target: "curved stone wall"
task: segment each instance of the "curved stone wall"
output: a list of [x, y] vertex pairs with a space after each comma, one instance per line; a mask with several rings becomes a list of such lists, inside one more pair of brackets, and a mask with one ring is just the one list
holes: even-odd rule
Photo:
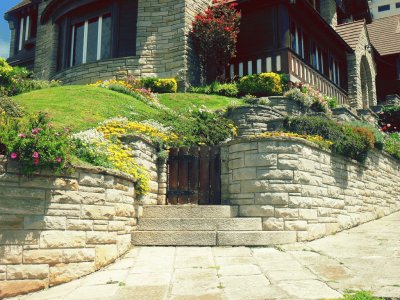
[[371, 151], [364, 165], [320, 149], [308, 142], [300, 139], [276, 138], [256, 140], [240, 139], [224, 145], [222, 151], [222, 190], [224, 203], [239, 206], [240, 217], [263, 217], [263, 231], [296, 231], [298, 241], [313, 240], [360, 224], [400, 210], [400, 162], [381, 152]]
[[131, 244], [131, 232], [136, 224], [136, 218], [134, 202], [134, 183], [133, 178], [99, 169], [89, 169], [77, 168], [73, 174], [54, 177], [49, 174], [35, 175], [29, 178], [19, 176], [17, 170], [0, 156], [0, 299], [34, 291], [69, 281], [95, 271], [109, 264], [127, 251]]

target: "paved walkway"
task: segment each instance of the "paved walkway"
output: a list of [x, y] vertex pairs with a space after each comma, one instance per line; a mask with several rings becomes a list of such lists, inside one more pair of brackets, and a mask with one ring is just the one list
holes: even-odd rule
[[145, 247], [133, 249], [125, 257], [106, 269], [72, 282], [20, 298], [25, 300], [66, 299], [108, 299], [112, 300], [133, 299], [273, 299], [306, 299], [339, 298], [345, 290], [371, 290], [377, 295], [387, 297], [400, 297], [400, 212], [390, 216], [326, 238], [309, 243], [289, 245], [281, 248], [274, 248], [168, 247]]

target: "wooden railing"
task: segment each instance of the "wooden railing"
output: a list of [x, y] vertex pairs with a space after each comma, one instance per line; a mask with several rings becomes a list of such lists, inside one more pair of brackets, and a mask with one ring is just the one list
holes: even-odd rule
[[288, 56], [289, 74], [293, 75], [302, 82], [307, 83], [313, 86], [318, 89], [321, 93], [330, 97], [335, 97], [339, 105], [348, 104], [348, 97], [346, 92], [341, 88], [334, 83], [329, 79], [317, 71], [298, 57], [294, 52], [288, 51]]
[[258, 74], [264, 72], [282, 72], [290, 75], [292, 81], [299, 81], [310, 84], [319, 90], [324, 94], [331, 97], [336, 97], [339, 104], [348, 104], [348, 99], [346, 91], [334, 83], [329, 79], [317, 71], [301, 59], [293, 52], [289, 49], [280, 49], [282, 50], [271, 51], [250, 57], [242, 56], [232, 61], [228, 68], [227, 73], [231, 79], [253, 74]]

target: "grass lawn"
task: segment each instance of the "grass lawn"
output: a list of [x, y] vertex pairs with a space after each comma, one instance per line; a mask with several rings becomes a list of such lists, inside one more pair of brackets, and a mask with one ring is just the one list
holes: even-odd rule
[[[13, 97], [16, 102], [21, 105], [24, 110], [29, 113], [36, 113], [40, 111], [48, 113], [53, 123], [57, 126], [67, 127], [74, 131], [79, 131], [95, 127], [98, 123], [110, 118], [120, 116], [129, 117], [138, 120], [150, 119], [162, 113], [162, 111], [149, 106], [133, 97], [102, 88], [86, 86], [64, 86], [54, 88], [39, 90]], [[174, 110], [178, 110], [183, 112], [194, 105], [199, 106], [204, 105], [210, 109], [219, 109], [227, 106], [234, 101], [242, 101], [238, 99], [212, 95], [192, 94], [164, 94], [159, 96], [161, 103]]]
[[163, 94], [159, 95], [160, 102], [166, 106], [170, 107], [171, 109], [183, 111], [189, 108], [193, 105], [199, 107], [204, 105], [206, 107], [212, 110], [220, 109], [226, 107], [232, 103], [235, 102], [239, 104], [244, 104], [243, 100], [239, 99], [215, 95], [211, 95], [188, 93], [177, 93], [175, 94]]

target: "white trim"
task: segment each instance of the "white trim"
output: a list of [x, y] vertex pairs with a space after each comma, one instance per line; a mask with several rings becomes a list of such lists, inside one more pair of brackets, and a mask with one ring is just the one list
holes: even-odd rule
[[266, 60], [266, 72], [271, 72], [272, 70], [272, 59], [271, 57], [267, 57]]
[[27, 41], [29, 37], [29, 32], [30, 20], [30, 16], [28, 16], [26, 17], [25, 30], [25, 41]]
[[102, 24], [103, 18], [101, 15], [98, 20], [98, 32], [97, 49], [97, 60], [100, 60], [101, 58], [102, 39]]
[[88, 20], [86, 20], [84, 24], [84, 29], [83, 46], [83, 51], [82, 64], [86, 63], [87, 59], [87, 49], [88, 29]]
[[20, 26], [19, 31], [19, 45], [18, 50], [21, 51], [22, 49], [23, 43], [24, 23], [25, 18], [21, 18]]
[[231, 64], [230, 67], [230, 78], [233, 79], [235, 75], [234, 70], [234, 64]]
[[250, 59], [250, 61], [248, 61], [248, 69], [247, 71], [248, 75], [252, 75], [253, 73], [253, 63]]
[[72, 33], [71, 44], [70, 61], [70, 67], [74, 66], [73, 65], [74, 50], [75, 38], [75, 25], [73, 25], [72, 28]]
[[276, 70], [277, 72], [281, 71], [281, 56], [279, 55], [277, 55], [276, 60]]
[[257, 74], [263, 73], [262, 72], [262, 61], [261, 59], [257, 59]]
[[243, 77], [243, 62], [240, 62], [239, 65], [239, 75], [238, 73], [239, 77]]
[[298, 28], [296, 24], [295, 26], [295, 38], [296, 46], [295, 44], [296, 50], [294, 51], [298, 54], [300, 54], [299, 51], [300, 53], [299, 48], [299, 39]]

